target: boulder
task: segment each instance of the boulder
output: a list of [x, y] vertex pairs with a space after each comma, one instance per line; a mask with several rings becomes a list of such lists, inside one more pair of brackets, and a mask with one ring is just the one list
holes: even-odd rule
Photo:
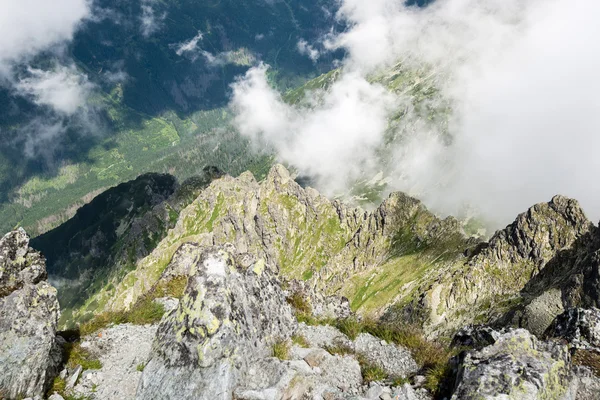
[[354, 350], [370, 363], [379, 367], [388, 375], [394, 377], [400, 377], [405, 378], [417, 372], [418, 366], [408, 350], [402, 347], [392, 343], [387, 343], [367, 333], [362, 333], [354, 340]]
[[48, 283], [44, 259], [41, 254], [29, 247], [29, 238], [22, 228], [5, 235], [0, 241], [0, 394], [9, 398], [42, 396], [57, 372], [57, 368], [62, 359], [62, 351], [56, 337], [57, 324], [60, 312], [56, 289]]
[[500, 333], [490, 327], [486, 326], [470, 325], [459, 330], [453, 338], [451, 345], [453, 347], [468, 347], [478, 349], [494, 344], [499, 337]]
[[466, 399], [499, 399], [504, 398], [529, 400], [538, 399], [560, 399], [568, 393], [570, 384], [570, 358], [568, 350], [565, 346], [555, 342], [543, 342], [524, 329], [517, 329], [501, 334], [493, 345], [466, 354], [459, 367], [458, 372], [456, 389], [452, 397], [453, 400]]
[[276, 277], [260, 258], [250, 265], [239, 261], [244, 255], [238, 254], [232, 245], [220, 247], [208, 248], [191, 268], [185, 293], [176, 310], [165, 316], [159, 325], [150, 358], [144, 369], [136, 395], [136, 399], [186, 399], [231, 400], [235, 388], [250, 379], [249, 372], [256, 361], [271, 356], [272, 346], [276, 341], [289, 338], [297, 328], [297, 322]]

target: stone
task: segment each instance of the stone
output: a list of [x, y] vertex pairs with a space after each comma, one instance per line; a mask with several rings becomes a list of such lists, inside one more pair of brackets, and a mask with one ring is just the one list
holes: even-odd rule
[[479, 349], [494, 344], [499, 336], [501, 334], [489, 326], [471, 325], [459, 330], [455, 335], [451, 343], [451, 347], [466, 347]]
[[559, 338], [563, 339], [573, 348], [600, 350], [600, 309], [594, 308], [587, 309], [577, 308], [572, 308], [557, 316], [546, 332], [546, 337]]
[[417, 364], [408, 350], [396, 344], [382, 344], [382, 341], [367, 333], [360, 333], [354, 342], [354, 351], [362, 356], [371, 363], [383, 369], [389, 376], [405, 378], [417, 372], [418, 368]]
[[82, 373], [83, 369], [81, 365], [78, 365], [73, 371], [66, 381], [66, 388], [69, 389], [74, 388], [78, 380], [81, 373]]
[[317, 349], [312, 351], [303, 358], [306, 363], [311, 367], [319, 367], [324, 360], [329, 356], [328, 352], [322, 349]]
[[56, 375], [62, 358], [62, 349], [56, 335], [58, 320], [60, 314], [56, 289], [48, 283], [44, 258], [40, 253], [29, 247], [29, 238], [22, 228], [5, 235], [0, 241], [0, 392], [9, 398], [42, 396]]
[[521, 326], [525, 328], [535, 335], [541, 337], [554, 320], [556, 316], [564, 312], [564, 308], [562, 300], [562, 295], [561, 290], [554, 288], [546, 291], [532, 300], [530, 303], [525, 306]]
[[64, 400], [64, 399], [60, 394], [56, 393], [52, 394], [52, 395], [48, 397], [48, 400]]
[[160, 297], [162, 298], [158, 298], [154, 299], [154, 303], [155, 302], [162, 305], [165, 311], [165, 313], [168, 313], [176, 309], [179, 303], [179, 299], [171, 297]]
[[[149, 360], [145, 367], [137, 390], [136, 399], [193, 399], [204, 400], [231, 399], [234, 391], [251, 375], [250, 366], [271, 354], [273, 342], [289, 339], [297, 327], [297, 322], [277, 279], [268, 267], [264, 268], [264, 261], [259, 260], [253, 265], [244, 268], [238, 260], [242, 255], [231, 245], [206, 249], [196, 264], [192, 266], [186, 289], [177, 309], [164, 317], [159, 325]], [[281, 374], [273, 374], [270, 379], [274, 379]]]
[[324, 348], [328, 347], [341, 346], [352, 348], [353, 346], [352, 342], [349, 338], [334, 327], [329, 325], [317, 325], [311, 326], [304, 323], [299, 323], [298, 334], [304, 337], [311, 346]]
[[553, 342], [542, 342], [523, 328], [509, 331], [500, 335], [494, 344], [479, 350], [468, 352], [459, 366], [456, 389], [452, 397], [453, 400], [476, 398], [484, 400], [501, 398], [524, 399], [559, 399], [567, 393], [570, 383], [570, 357], [566, 346]]
[[138, 370], [138, 366], [144, 366], [150, 354], [157, 327], [156, 325], [135, 325], [127, 323], [104, 328], [101, 335], [94, 333], [81, 339], [88, 343], [87, 350], [98, 357], [102, 366], [100, 370], [87, 370], [83, 372], [75, 388], [75, 392], [83, 397], [88, 397], [98, 399], [134, 399], [137, 388], [142, 373]]
[[383, 389], [379, 384], [375, 384], [371, 386], [370, 387], [365, 394], [365, 398], [376, 400], [380, 398], [380, 396], [384, 393]]

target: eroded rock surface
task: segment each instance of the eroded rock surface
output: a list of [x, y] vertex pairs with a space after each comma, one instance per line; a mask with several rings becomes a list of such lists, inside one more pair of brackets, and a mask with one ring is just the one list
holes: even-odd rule
[[0, 395], [9, 398], [40, 396], [44, 394], [62, 359], [62, 354], [56, 338], [56, 330], [60, 312], [55, 288], [48, 284], [44, 258], [37, 252], [29, 247], [29, 238], [23, 229], [19, 229], [4, 236], [0, 241]]
[[541, 342], [524, 329], [517, 329], [506, 332], [499, 337], [494, 344], [477, 351], [472, 351], [467, 354], [458, 371], [458, 384], [452, 399], [529, 399], [562, 399], [569, 395], [571, 382], [570, 367], [570, 357], [566, 346], [553, 342]]
[[245, 379], [251, 365], [257, 360], [270, 356], [272, 344], [278, 340], [289, 338], [296, 328], [297, 323], [276, 278], [261, 259], [248, 261], [231, 246], [209, 248], [191, 269], [187, 287], [177, 309], [164, 317], [159, 326], [150, 359], [144, 370], [137, 392], [136, 399], [231, 399], [234, 388]]

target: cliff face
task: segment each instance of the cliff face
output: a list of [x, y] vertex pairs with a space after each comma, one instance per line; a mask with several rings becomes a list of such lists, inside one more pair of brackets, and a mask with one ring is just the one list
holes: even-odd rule
[[[432, 329], [439, 326], [446, 330], [459, 327], [467, 323], [495, 321], [507, 312], [531, 302], [553, 286], [543, 285], [545, 289], [532, 297], [529, 288], [538, 277], [550, 274], [556, 278], [560, 277], [567, 278], [571, 273], [569, 265], [575, 260], [564, 255], [587, 238], [595, 228], [585, 216], [577, 201], [556, 195], [550, 202], [538, 204], [518, 216], [513, 223], [495, 234], [488, 243], [481, 243], [468, 254], [466, 260], [459, 262], [440, 274], [418, 290], [421, 294], [418, 300], [413, 302], [413, 309], [427, 311], [427, 318]], [[562, 300], [551, 293], [546, 295], [544, 306], [539, 311], [530, 307], [531, 324], [545, 325], [533, 329], [541, 333], [555, 316], [562, 312]], [[515, 320], [517, 324], [524, 322], [528, 328], [527, 321]], [[550, 311], [546, 317], [539, 314]]]
[[33, 397], [43, 395], [55, 373], [62, 358], [61, 350], [56, 340], [56, 331], [59, 315], [59, 308], [56, 289], [48, 285], [44, 259], [40, 254], [29, 247], [29, 238], [21, 228], [4, 236], [0, 241], [0, 397], [13, 398]]

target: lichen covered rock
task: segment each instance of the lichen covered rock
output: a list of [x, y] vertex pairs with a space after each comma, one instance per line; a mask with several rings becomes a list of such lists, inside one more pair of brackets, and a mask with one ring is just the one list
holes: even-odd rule
[[541, 342], [524, 329], [517, 329], [502, 334], [493, 345], [484, 348], [480, 350], [467, 353], [459, 368], [457, 381], [458, 385], [451, 399], [526, 399], [530, 400], [539, 399], [563, 399], [568, 392], [571, 383], [570, 370], [570, 357], [566, 347], [555, 342]]
[[231, 399], [234, 388], [244, 380], [249, 368], [256, 360], [270, 356], [272, 343], [290, 337], [296, 328], [297, 323], [276, 278], [262, 260], [238, 254], [231, 245], [207, 249], [191, 269], [187, 287], [177, 309], [164, 317], [159, 326], [150, 359], [144, 370], [137, 392], [136, 399]]
[[555, 319], [546, 332], [547, 337], [564, 339], [572, 348], [600, 350], [600, 310], [595, 308], [589, 309], [574, 308], [566, 311]]
[[56, 291], [46, 280], [45, 260], [40, 254], [29, 247], [29, 238], [23, 229], [19, 229], [4, 236], [0, 241], [0, 394], [9, 398], [42, 396], [47, 388], [55, 373], [62, 356], [56, 340], [56, 331], [60, 311]]

